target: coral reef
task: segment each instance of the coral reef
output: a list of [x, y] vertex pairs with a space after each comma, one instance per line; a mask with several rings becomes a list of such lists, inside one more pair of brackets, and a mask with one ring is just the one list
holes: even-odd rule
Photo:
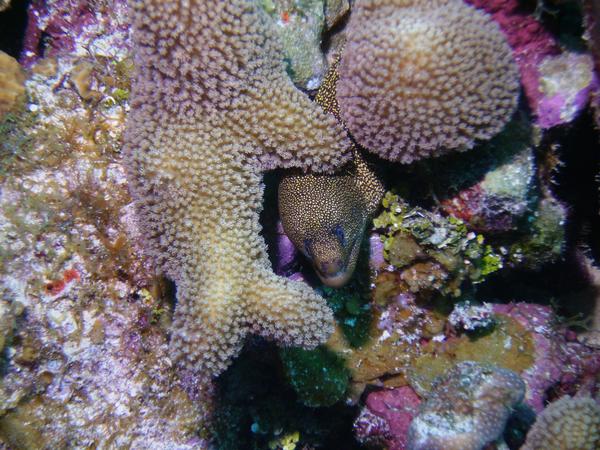
[[483, 233], [494, 234], [518, 230], [525, 215], [531, 213], [537, 199], [536, 192], [536, 167], [534, 155], [533, 131], [527, 116], [519, 111], [507, 125], [504, 130], [489, 141], [477, 147], [467, 154], [452, 155], [431, 161], [434, 189], [439, 199], [443, 211], [463, 220], [470, 229]]
[[40, 0], [33, 0], [28, 9], [28, 17], [27, 32], [20, 61], [24, 66], [29, 67], [42, 57], [49, 58], [85, 53], [89, 56], [110, 54], [113, 60], [118, 59], [119, 54], [129, 49], [131, 43], [130, 34], [130, 23], [127, 2], [122, 0], [104, 0], [96, 2], [89, 2], [85, 0], [58, 0], [51, 2]]
[[[0, 120], [0, 448], [124, 448], [256, 450], [422, 448], [419, 438], [437, 448], [597, 448], [600, 356], [597, 345], [598, 293], [597, 196], [592, 180], [598, 158], [590, 144], [599, 138], [586, 104], [598, 107], [594, 11], [570, 0], [468, 0], [479, 12], [455, 0], [339, 0], [133, 1], [133, 15], [124, 0], [35, 0], [14, 3], [0, 15], [0, 46], [20, 62], [0, 56], [0, 99], [4, 99], [5, 70], [16, 73], [16, 100]], [[349, 139], [341, 121], [337, 94], [344, 41], [374, 50], [356, 57], [345, 51], [347, 69], [374, 83], [381, 67], [389, 71], [389, 86], [407, 86], [395, 100], [389, 91], [359, 93], [379, 101], [367, 124], [386, 129], [385, 116], [397, 99], [425, 120], [434, 88], [426, 96], [407, 82], [444, 74], [462, 67], [445, 57], [459, 54], [440, 45], [434, 61], [417, 61], [439, 41], [471, 30], [475, 19], [500, 48], [508, 68], [513, 65], [497, 26], [485, 14], [490, 14], [505, 35], [520, 70], [525, 95], [505, 128], [486, 143], [471, 135], [472, 150], [439, 148], [410, 153], [410, 158], [450, 153], [409, 165], [380, 160]], [[309, 227], [345, 267], [343, 287], [326, 286], [294, 246], [277, 212], [277, 189], [281, 178], [298, 188], [281, 211], [301, 231], [293, 241], [305, 246]], [[475, 41], [463, 41], [465, 56], [492, 43], [472, 31]], [[398, 31], [413, 36], [404, 48], [385, 49]], [[423, 44], [433, 18], [450, 18]], [[323, 79], [313, 103], [295, 87], [311, 90]], [[396, 62], [409, 49], [407, 63], [422, 63], [418, 72]], [[481, 97], [454, 95], [466, 109]], [[432, 127], [410, 130], [416, 144], [423, 132], [438, 133]], [[464, 116], [439, 124], [457, 130]], [[311, 247], [317, 267], [326, 259]], [[391, 188], [380, 203], [381, 181]], [[451, 19], [457, 10], [466, 12], [458, 22]], [[381, 206], [373, 228], [369, 216]]]
[[473, 147], [476, 140], [490, 138], [503, 128], [516, 108], [519, 90], [518, 71], [505, 37], [490, 17], [458, 0], [437, 0], [414, 2], [397, 0], [381, 1], [364, 0], [356, 3], [351, 16], [346, 44], [339, 67], [340, 79], [336, 88], [342, 118], [355, 139], [366, 148], [387, 159], [408, 163], [423, 158], [440, 155], [452, 150], [463, 150]]
[[536, 118], [536, 123], [543, 128], [568, 123], [587, 105], [590, 95], [597, 90], [598, 80], [592, 69], [591, 61], [588, 55], [563, 50], [558, 40], [535, 15], [527, 11], [519, 0], [465, 0], [470, 4], [492, 15], [504, 33], [511, 47], [521, 75], [521, 81], [528, 103]]
[[25, 89], [24, 85], [25, 77], [19, 64], [15, 59], [0, 50], [0, 121], [4, 115], [18, 106], [19, 101], [22, 101], [25, 93]]
[[[177, 364], [204, 380], [222, 372], [241, 348], [245, 333], [254, 332], [275, 339], [283, 344], [313, 347], [326, 340], [332, 329], [332, 316], [324, 301], [306, 285], [279, 278], [271, 271], [264, 242], [260, 236], [259, 213], [261, 206], [261, 171], [280, 166], [327, 171], [346, 160], [349, 143], [342, 128], [293, 86], [285, 72], [277, 39], [268, 18], [255, 4], [246, 2], [210, 3], [193, 2], [183, 9], [174, 3], [146, 1], [134, 3], [136, 48], [139, 55], [136, 80], [133, 90], [124, 151], [130, 185], [150, 252], [159, 266], [177, 284], [177, 300], [171, 345], [173, 357]], [[184, 29], [177, 24], [190, 22]]]
[[451, 216], [446, 218], [418, 207], [412, 208], [397, 195], [388, 191], [382, 202], [384, 210], [374, 221], [374, 227], [382, 231], [384, 258], [396, 269], [400, 270], [400, 277], [412, 292], [425, 291], [435, 291], [454, 296], [459, 296], [461, 284], [466, 280], [480, 282], [488, 275], [500, 269], [503, 264], [501, 255], [484, 242], [484, 237], [469, 231], [461, 220]]
[[566, 450], [594, 450], [600, 446], [600, 406], [593, 398], [584, 396], [576, 397], [564, 396], [551, 404], [540, 414], [528, 434], [523, 450], [541, 450], [545, 449]]
[[520, 402], [524, 395], [525, 385], [517, 374], [509, 370], [489, 365], [482, 365], [472, 362], [462, 362], [446, 373], [436, 384], [425, 402], [420, 405], [419, 412], [410, 425], [408, 436], [407, 448], [413, 450], [435, 448], [442, 448], [450, 450], [480, 450], [500, 437], [503, 431], [512, 406]]
[[[494, 312], [499, 315], [506, 316], [518, 322], [533, 339], [533, 351], [529, 349], [520, 353], [525, 353], [533, 356], [533, 360], [525, 370], [520, 372], [527, 385], [527, 390], [524, 401], [537, 413], [541, 412], [552, 391], [573, 394], [580, 386], [588, 384], [595, 379], [596, 374], [600, 368], [600, 356], [597, 351], [572, 337], [572, 333], [558, 323], [555, 315], [550, 307], [541, 305], [520, 302], [516, 303], [494, 305]], [[523, 349], [522, 344], [518, 347]]]
[[0, 123], [0, 248], [0, 335], [4, 338], [0, 386], [0, 446], [14, 449], [108, 447], [193, 449], [206, 447], [206, 441], [198, 436], [211, 403], [207, 397], [191, 400], [173, 375], [168, 342], [169, 304], [163, 281], [153, 278], [150, 264], [128, 238], [138, 235], [119, 151], [127, 104], [109, 99], [116, 85], [125, 87], [128, 80], [114, 70], [118, 62], [101, 53], [95, 54], [92, 89], [103, 94], [98, 100], [84, 101], [68, 80], [71, 69], [90, 55], [83, 49], [38, 62], [27, 75], [25, 108], [6, 115]]
[[368, 395], [363, 409], [353, 425], [358, 440], [366, 444], [377, 443], [384, 445], [391, 450], [401, 450], [406, 448], [408, 431], [412, 421], [419, 411], [420, 399], [408, 385], [398, 388], [373, 392]]
[[286, 175], [281, 181], [279, 187], [279, 207], [283, 228], [287, 235], [296, 246], [312, 263], [320, 279], [327, 285], [337, 287], [344, 285], [350, 278], [355, 268], [366, 227], [371, 216], [377, 209], [384, 192], [383, 186], [368, 166], [358, 151], [354, 150], [354, 158], [348, 167], [335, 174]]
[[[437, 380], [458, 364], [466, 362], [507, 369], [520, 375], [525, 384], [523, 401], [506, 432], [506, 438], [519, 448], [535, 415], [543, 410], [544, 404], [556, 395], [573, 394], [584, 387], [593, 388], [600, 363], [598, 353], [575, 338], [573, 333], [560, 324], [550, 307], [526, 303], [473, 305], [460, 302], [441, 324], [436, 315], [406, 298], [407, 294], [399, 294], [396, 303], [391, 303], [377, 319], [377, 326], [371, 331], [369, 341], [353, 351], [341, 350], [352, 373], [352, 383], [362, 380], [374, 386], [384, 386], [388, 389], [366, 393], [364, 408], [355, 423], [355, 432], [360, 442], [384, 444], [392, 448], [405, 449], [407, 440], [407, 425], [416, 414], [414, 403], [418, 404], [420, 398], [427, 399], [435, 389]], [[359, 371], [355, 368], [354, 361], [358, 362]], [[382, 405], [376, 399], [386, 399]], [[448, 392], [457, 392], [452, 388]]]
[[326, 72], [327, 66], [320, 47], [325, 20], [325, 0], [305, 0], [300, 2], [291, 0], [263, 0], [259, 2], [272, 19], [274, 26], [281, 38], [284, 59], [287, 72], [298, 87], [308, 90], [314, 90], [318, 88]]
[[[472, 361], [483, 364], [488, 364], [509, 369], [519, 374], [535, 365], [535, 342], [531, 332], [514, 319], [495, 313], [491, 318], [495, 322], [493, 328], [487, 327], [481, 330], [468, 331], [456, 336], [456, 330], [451, 330], [445, 334], [439, 334], [420, 348], [421, 355], [412, 360], [408, 373], [408, 380], [410, 384], [420, 395], [427, 396], [435, 382], [436, 377], [440, 376], [457, 364], [466, 361]], [[461, 309], [460, 305], [455, 308]]]

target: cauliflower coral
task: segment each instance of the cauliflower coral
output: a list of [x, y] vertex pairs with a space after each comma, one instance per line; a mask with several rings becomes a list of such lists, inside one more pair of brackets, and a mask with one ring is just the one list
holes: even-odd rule
[[465, 150], [473, 147], [476, 141], [488, 139], [500, 131], [509, 120], [517, 105], [519, 90], [518, 70], [505, 37], [488, 15], [458, 0], [358, 0], [353, 10], [347, 33], [348, 39], [340, 62], [337, 92], [341, 116], [353, 136], [360, 144], [384, 158], [405, 163], [432, 156], [438, 156], [453, 150]]
[[296, 167], [315, 170], [330, 170], [348, 159], [350, 143], [341, 126], [293, 86], [285, 71], [278, 42], [268, 19], [254, 2], [239, 0], [223, 2], [213, 1], [137, 0], [133, 2], [137, 73], [132, 93], [132, 107], [125, 138], [124, 158], [132, 193], [149, 252], [155, 257], [158, 267], [177, 283], [177, 303], [174, 315], [171, 348], [173, 358], [180, 367], [202, 381], [221, 373], [241, 348], [245, 334], [252, 331], [287, 345], [313, 347], [325, 341], [333, 329], [333, 316], [325, 302], [306, 285], [277, 277], [271, 270], [259, 224], [263, 188], [261, 171], [275, 167]]

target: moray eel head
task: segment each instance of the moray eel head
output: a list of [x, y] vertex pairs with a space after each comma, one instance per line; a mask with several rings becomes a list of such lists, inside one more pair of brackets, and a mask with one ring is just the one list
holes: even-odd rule
[[329, 229], [323, 228], [321, 232], [309, 237], [305, 238], [299, 247], [304, 255], [312, 261], [315, 271], [323, 283], [332, 287], [340, 287], [348, 282], [355, 268], [360, 248], [364, 226], [359, 230], [355, 229], [362, 224], [352, 224], [340, 222], [332, 225]]
[[356, 266], [364, 232], [370, 217], [377, 208], [383, 192], [383, 186], [362, 160], [359, 153], [355, 151], [355, 158], [344, 170], [335, 174], [290, 174], [283, 177], [279, 186], [279, 209], [284, 230], [296, 247], [311, 261], [316, 272], [325, 285], [335, 287], [341, 287], [349, 280]]

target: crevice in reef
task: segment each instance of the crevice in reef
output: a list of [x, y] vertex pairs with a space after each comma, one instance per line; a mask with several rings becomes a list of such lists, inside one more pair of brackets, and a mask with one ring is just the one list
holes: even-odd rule
[[6, 11], [0, 12], [0, 49], [16, 59], [18, 59], [23, 48], [23, 43], [27, 25], [27, 11], [31, 0], [13, 0]]

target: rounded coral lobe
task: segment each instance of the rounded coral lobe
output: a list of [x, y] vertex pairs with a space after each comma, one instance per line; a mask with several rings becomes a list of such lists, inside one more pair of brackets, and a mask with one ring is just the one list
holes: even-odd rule
[[340, 64], [337, 94], [342, 118], [357, 141], [370, 150], [387, 159], [407, 163], [423, 158], [440, 155], [452, 150], [463, 150], [473, 147], [476, 140], [489, 139], [503, 128], [516, 108], [519, 90], [518, 71], [506, 39], [495, 22], [486, 14], [458, 0], [409, 1], [405, 0], [364, 0], [357, 3], [349, 25], [348, 40]]

